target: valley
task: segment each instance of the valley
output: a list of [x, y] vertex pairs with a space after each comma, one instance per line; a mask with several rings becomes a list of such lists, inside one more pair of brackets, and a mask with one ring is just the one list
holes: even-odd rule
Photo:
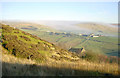
[[18, 77], [22, 78], [25, 77], [54, 77], [52, 78], [61, 77], [65, 77], [69, 76], [76, 77], [97, 77], [104, 78], [114, 77], [116, 78], [120, 76], [120, 41], [120, 33], [119, 28], [120, 30], [120, 25], [118, 19], [119, 15], [118, 14], [119, 3], [114, 1], [113, 2], [105, 1], [96, 1], [98, 2], [90, 1], [68, 0], [53, 1], [53, 0], [46, 1], [48, 0], [19, 0], [15, 1], [15, 0], [10, 1], [6, 0], [2, 0], [0, 4], [2, 9], [0, 13], [0, 51], [0, 76], [5, 77], [13, 77], [11, 78]]
[[[117, 62], [118, 64], [117, 59], [119, 58], [112, 56], [108, 57], [104, 55], [95, 53], [90, 51], [88, 52], [84, 52], [79, 54], [68, 51], [68, 50], [63, 49], [62, 50], [60, 46], [56, 46], [55, 44], [42, 39], [36, 36], [20, 30], [13, 27], [11, 27], [8, 25], [1, 24], [2, 34], [1, 33], [2, 39], [2, 43], [1, 41], [2, 46], [0, 46], [0, 49], [2, 49], [2, 63], [3, 69], [2, 67], [3, 72], [3, 76], [26, 76], [48, 76], [82, 76], [86, 75], [87, 76], [109, 76], [107, 75], [114, 76], [112, 75], [116, 76], [119, 75], [118, 67]], [[69, 37], [71, 37], [70, 33], [69, 36], [67, 35], [63, 35]], [[71, 35], [73, 35], [79, 38], [80, 37], [73, 34]], [[87, 37], [82, 37], [83, 39]], [[82, 42], [85, 43], [86, 41]]]
[[[30, 33], [39, 37], [45, 40], [55, 44], [58, 46], [59, 46], [64, 49], [68, 50], [73, 47], [76, 48], [81, 48], [81, 47], [86, 49], [88, 51], [92, 51], [92, 52], [104, 54], [110, 56], [119, 56], [118, 53], [118, 46], [119, 46], [118, 43], [118, 37], [110, 36], [101, 35], [100, 33], [98, 34], [90, 33], [90, 34], [79, 33], [79, 34], [72, 32], [63, 31], [55, 29], [45, 25], [35, 24], [34, 23], [30, 25], [30, 23], [28, 23], [21, 25], [20, 21], [19, 23], [13, 22], [15, 23], [9, 22], [5, 22], [6, 24], [10, 24], [10, 25], [26, 32]], [[108, 27], [107, 28], [103, 30], [106, 31]], [[114, 29], [113, 31], [115, 32]], [[91, 35], [93, 34], [93, 36]]]

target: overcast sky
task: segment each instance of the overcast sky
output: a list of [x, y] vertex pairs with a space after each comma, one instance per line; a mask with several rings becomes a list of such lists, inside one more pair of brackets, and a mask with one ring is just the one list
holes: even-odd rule
[[112, 23], [117, 23], [118, 19], [118, 3], [116, 2], [3, 2], [1, 3], [2, 11], [2, 19], [5, 20], [51, 20], [74, 21], [91, 22], [95, 22]]

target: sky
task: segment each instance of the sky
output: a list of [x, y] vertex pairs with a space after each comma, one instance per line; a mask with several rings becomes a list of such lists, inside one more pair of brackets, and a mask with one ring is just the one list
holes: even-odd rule
[[2, 10], [1, 9], [2, 16], [0, 16], [2, 19], [3, 20], [21, 20], [25, 21], [34, 20], [52, 20], [73, 21], [90, 22], [95, 22], [112, 23], [117, 23], [118, 21], [118, 3], [116, 2], [2, 2], [0, 3]]

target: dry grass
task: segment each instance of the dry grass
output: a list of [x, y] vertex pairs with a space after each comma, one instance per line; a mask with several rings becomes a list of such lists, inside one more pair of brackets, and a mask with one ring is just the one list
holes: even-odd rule
[[85, 60], [80, 60], [76, 62], [61, 61], [57, 61], [50, 59], [48, 59], [50, 60], [44, 63], [37, 63], [33, 60], [30, 60], [21, 58], [17, 58], [11, 55], [5, 54], [2, 55], [3, 69], [3, 75], [13, 75], [20, 76], [18, 75], [26, 76], [24, 75], [29, 76], [64, 76], [62, 75], [67, 76], [72, 76], [77, 75], [82, 76], [86, 75], [84, 76], [95, 76], [99, 75], [98, 76], [107, 74], [112, 75], [118, 75], [118, 65], [116, 64], [109, 64], [101, 63], [101, 64], [89, 62]]
[[78, 76], [99, 76], [103, 75], [101, 76], [108, 75], [120, 75], [120, 73], [118, 73], [118, 64], [112, 63], [114, 64], [106, 63], [95, 63], [80, 59], [77, 61], [64, 61], [66, 60], [59, 61], [53, 60], [55, 59], [48, 58], [48, 61], [47, 61], [43, 63], [39, 63], [34, 60], [26, 59], [22, 58], [18, 58], [12, 55], [8, 54], [7, 53], [7, 49], [6, 51], [3, 47], [2, 60], [3, 77], [4, 76], [33, 76], [75, 76], [73, 75]]

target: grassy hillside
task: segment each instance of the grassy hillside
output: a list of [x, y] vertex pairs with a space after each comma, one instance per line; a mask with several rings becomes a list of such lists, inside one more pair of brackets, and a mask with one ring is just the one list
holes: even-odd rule
[[65, 34], [60, 33], [59, 35], [54, 34], [50, 34], [50, 32], [46, 32], [38, 30], [36, 31], [26, 29], [22, 30], [38, 36], [45, 40], [46, 40], [55, 44], [62, 47], [63, 49], [67, 49], [67, 50], [71, 48], [69, 47], [74, 47], [78, 48], [83, 47], [87, 50], [88, 50], [92, 51], [96, 53], [100, 53], [110, 56], [118, 56], [118, 47], [119, 45], [120, 46], [119, 44], [118, 46], [118, 38], [116, 37], [103, 36], [101, 37], [95, 38], [91, 37], [87, 37], [81, 36], [74, 34], [70, 34], [70, 36], [68, 36]]
[[[51, 43], [41, 39], [38, 37], [22, 31], [11, 27], [7, 25], [4, 25], [2, 24], [2, 33], [2, 47], [0, 46], [0, 50], [2, 48], [2, 52], [3, 50], [2, 56], [3, 74], [3, 76], [9, 75], [8, 76], [12, 75], [17, 76], [58, 76], [99, 76], [115, 75], [119, 75], [117, 61], [116, 63], [116, 57], [113, 57], [114, 59], [111, 59], [102, 55], [97, 55], [91, 52], [88, 53], [83, 57], [80, 56], [75, 53], [69, 52], [66, 50], [60, 48]], [[104, 60], [106, 61], [103, 61]]]
[[[39, 38], [39, 37], [32, 35], [28, 33], [26, 33], [17, 29], [15, 29], [6, 25], [2, 25], [2, 46], [9, 51], [9, 53], [14, 55], [18, 57], [21, 57], [30, 59], [34, 59], [41, 62], [42, 61], [48, 60], [46, 59], [49, 58], [60, 59], [65, 58], [71, 60], [73, 60], [77, 58], [77, 57], [75, 58], [71, 56], [72, 54], [70, 51], [68, 54], [68, 51], [61, 49], [58, 47], [57, 47], [53, 44]], [[68, 56], [65, 56], [66, 55]]]
[[50, 60], [46, 62], [42, 63], [39, 63], [34, 60], [27, 59], [21, 58], [17, 58], [14, 56], [9, 54], [5, 54], [7, 53], [7, 49], [6, 51], [3, 47], [2, 52], [3, 50], [2, 57], [2, 72], [3, 70], [2, 75], [5, 76], [114, 76], [112, 75], [117, 76], [119, 74], [118, 71], [118, 65], [116, 64], [102, 63], [95, 63], [84, 60], [74, 61], [70, 62], [66, 61], [60, 61]]
[[[10, 24], [10, 26], [18, 28], [24, 31], [35, 35], [39, 37], [40, 37], [40, 38], [55, 44], [60, 47], [67, 50], [71, 48], [72, 47], [78, 48], [83, 47], [85, 47], [86, 50], [91, 51], [96, 53], [100, 53], [110, 56], [118, 56], [118, 46], [120, 46], [118, 42], [118, 38], [116, 37], [103, 36], [101, 37], [96, 38], [88, 37], [80, 36], [75, 34], [69, 33], [67, 33], [71, 35], [70, 36], [66, 34], [61, 34], [64, 32], [61, 32], [52, 28], [50, 28], [46, 26], [37, 24], [22, 22], [7, 22], [3, 21], [7, 24]], [[88, 23], [82, 23], [84, 24], [80, 24], [80, 28], [81, 26], [86, 28], [87, 29], [89, 28], [98, 32], [113, 34], [113, 33], [117, 33], [117, 28], [113, 27], [110, 27], [98, 24]], [[60, 34], [50, 34], [52, 32], [56, 32]]]

